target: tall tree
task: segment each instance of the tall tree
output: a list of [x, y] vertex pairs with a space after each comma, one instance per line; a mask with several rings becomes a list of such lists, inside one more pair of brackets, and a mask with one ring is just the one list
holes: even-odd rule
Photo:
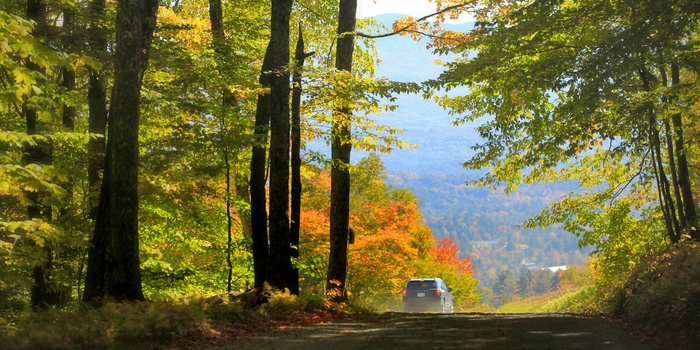
[[[64, 211], [66, 174], [61, 167], [54, 164], [54, 149], [61, 147], [66, 137], [72, 139], [70, 133], [56, 133], [61, 127], [59, 110], [62, 100], [54, 92], [59, 91], [60, 71], [64, 69], [72, 70], [78, 65], [85, 62], [83, 57], [68, 54], [48, 45], [61, 44], [51, 32], [46, 20], [49, 16], [45, 3], [37, 1], [19, 3], [9, 7], [14, 11], [26, 13], [32, 22], [0, 10], [0, 27], [4, 34], [5, 49], [0, 55], [1, 66], [0, 85], [16, 90], [15, 94], [5, 94], [1, 97], [0, 142], [4, 155], [0, 161], [0, 189], [2, 196], [0, 227], [1, 245], [5, 247], [0, 255], [2, 289], [20, 288], [22, 301], [26, 295], [35, 310], [61, 304], [65, 295], [61, 287], [70, 283], [60, 265], [65, 262], [57, 252], [66, 252], [64, 223], [56, 221], [53, 214]], [[31, 288], [29, 293], [24, 292], [24, 286]]]
[[[314, 54], [314, 52], [305, 53], [305, 48], [302, 28], [300, 23], [295, 55], [295, 68], [293, 76], [292, 109], [291, 140], [291, 194], [290, 211], [291, 215], [290, 232], [290, 241], [291, 257], [295, 259], [299, 258], [301, 200], [302, 194], [301, 169], [301, 99], [303, 90], [302, 85], [303, 69], [306, 58]], [[292, 294], [299, 294], [299, 271], [297, 267], [293, 266], [289, 276], [289, 288]]]
[[[291, 270], [291, 262], [289, 234], [289, 135], [290, 131], [289, 116], [289, 101], [290, 93], [288, 65], [290, 56], [289, 45], [289, 27], [293, 0], [276, 0], [272, 2], [270, 39], [263, 62], [260, 83], [271, 90], [267, 93], [259, 94], [256, 112], [255, 133], [258, 137], [257, 145], [253, 147], [250, 187], [251, 197], [251, 215], [253, 234], [253, 246], [255, 277], [255, 287], [261, 290], [265, 281], [269, 281], [274, 287], [287, 288], [287, 275]], [[266, 211], [266, 150], [268, 130], [270, 131], [270, 192], [269, 243], [267, 227], [268, 221]]]
[[[232, 292], [233, 265], [231, 257], [233, 241], [233, 227], [232, 206], [233, 194], [231, 182], [231, 167], [229, 141], [226, 125], [226, 119], [228, 112], [236, 105], [236, 100], [232, 93], [229, 89], [223, 88], [220, 93], [221, 103], [221, 108], [219, 112], [219, 125], [220, 137], [224, 145], [222, 150], [223, 154], [225, 171], [225, 194], [227, 226], [227, 263], [228, 267], [227, 288], [228, 293]], [[227, 65], [224, 61], [230, 52], [226, 44], [223, 23], [223, 12], [222, 5], [220, 0], [209, 0], [209, 10], [214, 50], [217, 56], [217, 64], [219, 67], [219, 73], [226, 79], [227, 69], [222, 69]]]
[[502, 270], [498, 275], [497, 280], [494, 285], [493, 290], [495, 296], [499, 299], [501, 304], [511, 301], [516, 292], [517, 287], [517, 283], [515, 279], [511, 273], [507, 270]]
[[[138, 135], [140, 111], [140, 96], [143, 77], [147, 65], [151, 39], [156, 24], [158, 0], [126, 0], [118, 2], [116, 22], [116, 45], [114, 57], [114, 67], [115, 71], [114, 84], [110, 101], [107, 152], [97, 220], [95, 228], [95, 236], [104, 237], [104, 241], [98, 243], [106, 245], [105, 255], [94, 257], [105, 261], [94, 266], [88, 265], [88, 278], [92, 278], [89, 285], [99, 291], [105, 291], [103, 296], [86, 290], [86, 296], [91, 295], [90, 301], [99, 303], [105, 296], [118, 301], [143, 299], [139, 258], [138, 215]], [[89, 271], [103, 266], [105, 271]]]
[[[332, 160], [331, 183], [330, 248], [326, 290], [329, 295], [336, 301], [347, 301], [346, 287], [348, 256], [350, 189], [350, 156], [352, 148], [351, 135], [351, 125], [352, 113], [349, 105], [351, 101], [346, 101], [346, 105], [333, 112], [331, 143]], [[352, 70], [356, 20], [357, 0], [339, 0], [339, 21], [337, 33], [336, 69], [350, 74]]]
[[[91, 136], [88, 142], [88, 158], [89, 216], [96, 224], [98, 212], [101, 183], [105, 162], [107, 121], [108, 112], [106, 94], [107, 94], [105, 78], [102, 71], [94, 68], [89, 68], [88, 95], [88, 130]], [[88, 257], [83, 300], [90, 301], [99, 301], [105, 294], [105, 283], [104, 279], [105, 267], [108, 244], [106, 228], [102, 227], [98, 230], [94, 228], [88, 249]], [[88, 4], [89, 31], [88, 38], [89, 53], [94, 57], [103, 58], [99, 61], [105, 61], [107, 50], [107, 33], [105, 29], [105, 0], [90, 0]]]
[[[49, 283], [52, 264], [52, 250], [46, 245], [44, 249], [44, 259], [33, 268], [34, 283], [31, 289], [31, 303], [34, 309], [46, 308], [52, 304], [56, 304], [52, 297], [51, 287]], [[33, 35], [46, 41], [47, 22], [46, 5], [42, 0], [28, 0], [27, 4], [26, 13], [28, 19], [36, 23]], [[43, 140], [26, 146], [23, 160], [25, 164], [51, 165], [52, 161], [51, 144], [44, 138]], [[27, 208], [27, 215], [29, 219], [42, 219], [48, 222], [52, 221], [52, 206], [43, 205], [43, 198], [46, 194], [35, 190], [26, 194], [30, 202]], [[22, 107], [26, 123], [26, 135], [35, 135], [41, 132], [37, 108], [26, 102]], [[32, 70], [38, 72], [43, 76], [44, 72], [38, 64], [28, 59], [26, 65]]]
[[270, 244], [270, 263], [268, 271], [268, 280], [272, 286], [282, 289], [288, 288], [289, 275], [292, 271], [290, 248], [289, 203], [290, 155], [290, 75], [289, 71], [290, 53], [290, 18], [293, 0], [278, 0], [272, 2], [272, 20], [270, 45], [267, 50], [272, 50], [272, 72], [270, 79], [270, 188], [269, 240]]
[[[104, 167], [104, 159], [106, 144], [107, 107], [105, 75], [99, 69], [89, 68], [88, 95], [88, 130], [92, 136], [88, 142], [88, 178], [90, 190], [90, 218], [96, 220], [101, 174]], [[102, 62], [106, 62], [107, 46], [107, 32], [105, 26], [105, 0], [90, 0], [88, 4], [88, 13], [89, 23], [88, 40], [89, 54]]]

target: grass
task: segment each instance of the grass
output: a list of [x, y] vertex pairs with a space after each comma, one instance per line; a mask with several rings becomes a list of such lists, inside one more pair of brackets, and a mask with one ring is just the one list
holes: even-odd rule
[[192, 305], [175, 305], [164, 303], [139, 302], [133, 303], [106, 304], [101, 310], [82, 306], [79, 310], [67, 311], [52, 310], [24, 315], [16, 326], [7, 325], [0, 335], [0, 348], [17, 349], [114, 349], [126, 348], [130, 344], [137, 344], [141, 347], [148, 343], [167, 341], [176, 338], [184, 337], [201, 332], [208, 327], [203, 309]]
[[193, 347], [200, 343], [217, 344], [248, 333], [265, 331], [269, 329], [297, 324], [314, 323], [351, 316], [360, 317], [373, 315], [372, 310], [334, 303], [320, 297], [299, 297], [282, 292], [270, 294], [269, 302], [261, 305], [244, 298], [229, 301], [226, 297], [202, 298], [193, 298], [186, 302], [177, 304], [162, 302], [111, 303], [97, 309], [84, 306], [72, 311], [51, 310], [38, 313], [28, 313], [20, 318], [18, 324], [11, 324], [0, 319], [0, 349], [26, 350], [35, 349], [57, 350], [64, 349], [146, 349], [169, 348], [168, 344], [177, 344], [177, 348], [186, 349], [188, 343]]
[[650, 327], [673, 334], [672, 338], [684, 344], [697, 344], [700, 340], [700, 281], [700, 243], [692, 241], [685, 242], [668, 246], [666, 249], [652, 256], [648, 256], [638, 263], [625, 284], [615, 293], [611, 301], [614, 314], [626, 321]]
[[587, 286], [572, 292], [560, 291], [554, 292], [534, 297], [521, 299], [505, 304], [495, 311], [497, 313], [580, 313], [582, 314], [595, 312], [594, 303], [596, 297], [595, 286]]

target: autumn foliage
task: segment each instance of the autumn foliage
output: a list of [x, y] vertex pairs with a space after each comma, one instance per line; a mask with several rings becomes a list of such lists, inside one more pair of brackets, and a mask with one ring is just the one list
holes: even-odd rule
[[[394, 189], [384, 183], [382, 175], [383, 168], [379, 159], [373, 156], [361, 161], [355, 169], [356, 175], [353, 179], [351, 205], [351, 225], [356, 239], [349, 249], [348, 276], [347, 280], [351, 301], [375, 307], [382, 310], [389, 309], [395, 310], [400, 309], [401, 292], [410, 277], [442, 277], [453, 290], [459, 311], [477, 302], [476, 281], [473, 276], [469, 257], [459, 258], [459, 246], [450, 238], [444, 238], [437, 242], [430, 229], [425, 223], [416, 199], [411, 193], [403, 189]], [[301, 220], [300, 269], [302, 273], [302, 284], [310, 291], [321, 291], [323, 287], [328, 250], [328, 200], [330, 178], [326, 170], [310, 169], [306, 174]]]

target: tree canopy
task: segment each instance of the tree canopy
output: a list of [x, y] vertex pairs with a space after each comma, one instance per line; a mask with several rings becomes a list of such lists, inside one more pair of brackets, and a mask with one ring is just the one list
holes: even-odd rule
[[[457, 117], [457, 123], [480, 120], [478, 131], [484, 141], [474, 147], [476, 155], [465, 163], [466, 168], [487, 170], [486, 175], [472, 183], [490, 186], [505, 184], [510, 192], [521, 184], [574, 180], [581, 188], [525, 223], [526, 227], [563, 223], [567, 230], [580, 236], [580, 245], [592, 245], [604, 270], [626, 270], [640, 256], [658, 247], [661, 240], [676, 242], [687, 238], [698, 239], [696, 208], [691, 181], [691, 160], [696, 148], [687, 141], [696, 138], [695, 131], [698, 63], [697, 46], [698, 4], [687, 1], [656, 2], [592, 1], [550, 1], [478, 2], [475, 28], [453, 45], [438, 46], [438, 51], [460, 53], [440, 77], [427, 83], [428, 87], [445, 90], [436, 99]], [[467, 87], [467, 93], [450, 93], [455, 87]]]
[[[358, 178], [349, 183], [349, 217], [356, 241], [349, 251], [349, 291], [368, 305], [381, 295], [381, 307], [395, 307], [403, 282], [416, 273], [440, 273], [453, 284], [463, 309], [479, 300], [469, 258], [461, 257], [454, 241], [437, 241], [424, 223], [413, 194], [384, 185], [382, 165], [376, 156], [352, 166], [348, 160], [331, 161], [306, 150], [297, 165], [303, 185], [298, 245], [289, 240], [288, 187], [290, 124], [291, 75], [301, 77], [300, 132], [301, 149], [311, 139], [337, 140], [332, 123], [353, 123], [352, 131], [341, 135], [341, 143], [365, 150], [386, 152], [409, 145], [401, 140], [401, 130], [379, 124], [370, 114], [395, 108], [390, 104], [395, 94], [419, 89], [415, 82], [394, 82], [374, 76], [373, 46], [370, 39], [351, 39], [362, 44], [348, 52], [351, 66], [334, 67], [336, 40], [348, 34], [338, 30], [339, 5], [333, 1], [276, 1], [270, 4], [253, 1], [186, 0], [159, 4], [149, 0], [110, 2], [95, 0], [67, 3], [50, 0], [8, 1], [0, 5], [0, 191], [1, 293], [10, 296], [1, 306], [18, 312], [25, 301], [37, 307], [62, 306], [81, 300], [99, 305], [106, 300], [170, 299], [193, 293], [205, 294], [247, 290], [265, 282], [284, 289], [292, 268], [302, 272], [301, 287], [305, 292], [322, 292], [322, 276], [332, 254], [321, 243], [329, 241], [330, 168], [342, 169]], [[295, 64], [291, 49], [302, 33], [307, 50], [316, 52], [303, 66]], [[256, 239], [262, 237], [266, 258], [256, 256]], [[267, 264], [259, 282], [257, 261]], [[365, 30], [371, 21], [358, 21], [357, 29]], [[251, 166], [257, 153], [258, 168]]]

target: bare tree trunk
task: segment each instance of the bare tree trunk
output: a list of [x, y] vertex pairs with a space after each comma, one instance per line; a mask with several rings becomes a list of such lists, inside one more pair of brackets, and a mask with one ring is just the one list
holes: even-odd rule
[[106, 230], [99, 235], [104, 234], [107, 250], [104, 274], [104, 284], [100, 289], [105, 290], [105, 296], [117, 301], [144, 300], [141, 282], [138, 229], [138, 135], [140, 111], [140, 94], [143, 76], [148, 62], [148, 53], [153, 32], [155, 28], [158, 4], [157, 0], [122, 0], [117, 5], [115, 65], [115, 75], [109, 111], [110, 118], [105, 171], [100, 198], [100, 205], [95, 230]]
[[[57, 305], [50, 283], [53, 257], [53, 252], [48, 243], [43, 248], [37, 247], [43, 251], [44, 260], [33, 267], [32, 274], [34, 282], [30, 290], [31, 304], [34, 310], [46, 309], [53, 305]], [[52, 159], [51, 143], [44, 141], [39, 141], [34, 145], [26, 145], [23, 158], [24, 164], [30, 164], [51, 165]], [[52, 208], [41, 203], [46, 194], [38, 191], [31, 191], [26, 193], [26, 197], [32, 202], [27, 206], [27, 218], [32, 219], [40, 219], [48, 222], [52, 221]], [[27, 19], [34, 21], [38, 24], [32, 33], [37, 37], [42, 37], [46, 35], [46, 9], [43, 0], [28, 0], [26, 10]], [[38, 116], [35, 108], [24, 103], [22, 110], [24, 114], [27, 135], [35, 135], [40, 133]], [[41, 68], [30, 60], [26, 60], [26, 66], [32, 70], [42, 72]]]
[[[267, 136], [269, 125], [269, 102], [270, 98], [268, 94], [260, 94], [258, 98], [255, 121], [255, 128], [256, 144], [252, 149], [250, 177], [251, 223], [254, 266], [254, 287], [261, 291], [267, 278], [267, 272], [269, 252], [267, 229], [266, 186], [267, 179], [266, 172], [266, 160]], [[266, 73], [269, 69], [269, 61], [267, 53], [263, 65], [260, 82], [265, 87], [270, 87]]]
[[[684, 222], [683, 229], [689, 230], [690, 237], [695, 240], [700, 240], [700, 231], [696, 229], [697, 223], [697, 217], [690, 179], [689, 170], [684, 139], [684, 131], [681, 114], [679, 113], [672, 113], [673, 132], [675, 141], [675, 154], [670, 154], [669, 157], [676, 157], [677, 163], [678, 185], [679, 185], [682, 199], [682, 211], [684, 215]], [[678, 64], [671, 64], [671, 78], [673, 87], [678, 87], [680, 84], [680, 74]]]
[[[102, 174], [105, 164], [107, 113], [106, 88], [102, 73], [98, 70], [90, 68], [89, 73], [88, 100], [89, 115], [88, 120], [88, 129], [91, 136], [88, 142], [88, 174], [90, 209], [89, 216], [97, 226], [97, 222]], [[88, 250], [84, 292], [82, 300], [93, 303], [100, 303], [105, 294], [105, 283], [104, 278], [107, 253], [107, 246], [106, 227], [99, 228], [95, 226]], [[91, 0], [88, 6], [90, 25], [88, 41], [90, 54], [95, 57], [102, 58], [106, 55], [106, 34], [102, 24], [105, 18], [105, 0]], [[104, 227], [105, 223], [103, 219], [98, 223]]]
[[273, 56], [272, 70], [277, 73], [271, 76], [270, 143], [270, 205], [269, 223], [270, 263], [268, 271], [268, 280], [271, 286], [281, 289], [289, 288], [289, 274], [292, 269], [290, 250], [289, 204], [290, 154], [290, 76], [288, 67], [290, 56], [290, 18], [293, 0], [272, 0], [272, 26], [270, 45], [267, 49], [273, 51]]
[[[290, 234], [291, 256], [294, 260], [299, 258], [301, 198], [302, 193], [301, 174], [300, 170], [301, 166], [301, 109], [302, 81], [302, 71], [306, 58], [314, 54], [305, 52], [303, 36], [301, 25], [299, 25], [299, 34], [295, 52], [295, 63], [296, 65], [293, 77], [292, 110], [292, 123], [291, 130], [292, 134], [291, 183], [291, 215]], [[292, 294], [299, 294], [299, 269], [293, 266], [289, 278], [289, 289]]]
[[[351, 110], [345, 107], [333, 113], [332, 132], [331, 207], [330, 222], [330, 250], [326, 289], [328, 294], [336, 301], [347, 301], [346, 287], [347, 270], [350, 188], [350, 176], [348, 167], [350, 163], [351, 143]], [[354, 46], [357, 0], [340, 0], [338, 34], [336, 61], [336, 69], [351, 72]]]

